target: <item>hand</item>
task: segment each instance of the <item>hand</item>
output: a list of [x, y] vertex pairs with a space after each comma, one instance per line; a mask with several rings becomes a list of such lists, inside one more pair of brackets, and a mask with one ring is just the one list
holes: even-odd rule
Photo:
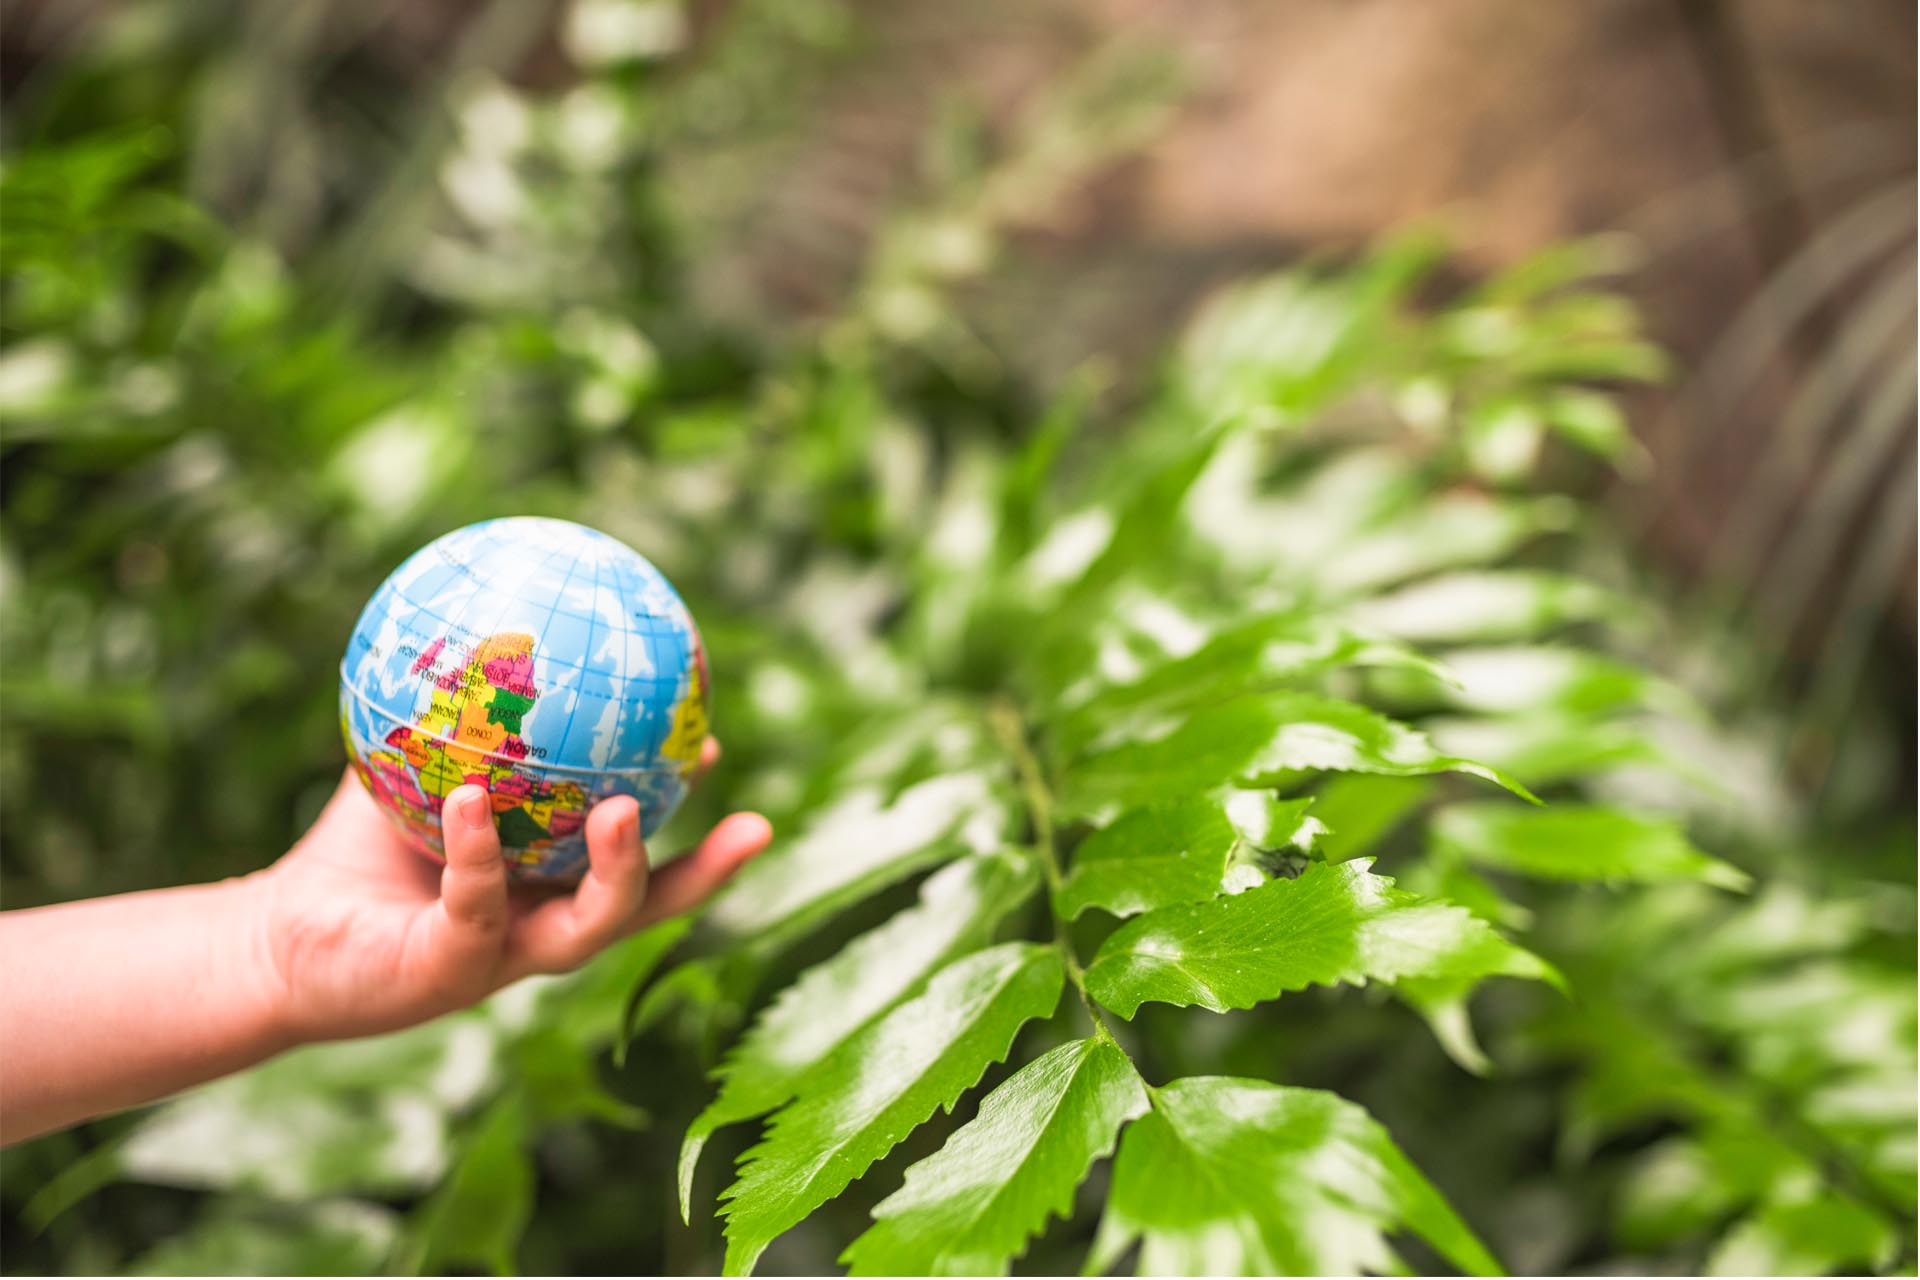
[[[407, 1026], [467, 1006], [524, 975], [569, 971], [624, 936], [702, 903], [770, 841], [771, 826], [757, 813], [735, 813], [718, 824], [694, 852], [652, 876], [640, 833], [638, 804], [620, 796], [595, 805], [584, 825], [591, 867], [577, 890], [565, 895], [510, 885], [486, 790], [472, 783], [455, 789], [443, 803], [444, 868], [408, 847], [350, 770], [317, 821], [289, 853], [257, 877], [257, 963], [266, 971], [273, 1022], [293, 1042], [368, 1035]], [[719, 754], [710, 738], [701, 762], [704, 771]]]

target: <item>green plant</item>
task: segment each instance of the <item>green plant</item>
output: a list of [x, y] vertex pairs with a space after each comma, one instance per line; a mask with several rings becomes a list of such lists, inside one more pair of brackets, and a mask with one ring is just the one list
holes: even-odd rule
[[[1387, 1233], [1411, 1231], [1457, 1267], [1490, 1268], [1490, 1256], [1373, 1121], [1335, 1095], [1213, 1075], [1144, 1080], [1130, 1051], [1158, 1056], [1126, 1025], [1148, 1003], [1238, 1011], [1320, 983], [1386, 985], [1435, 1023], [1463, 1063], [1485, 1067], [1465, 1020], [1466, 999], [1486, 977], [1559, 978], [1490, 925], [1505, 900], [1469, 866], [1561, 879], [1717, 883], [1739, 890], [1747, 877], [1693, 849], [1675, 825], [1608, 808], [1460, 801], [1439, 775], [1472, 773], [1533, 799], [1522, 785], [1347, 697], [1386, 677], [1398, 704], [1558, 719], [1563, 736], [1581, 735], [1620, 710], [1671, 699], [1658, 683], [1590, 650], [1520, 646], [1460, 651], [1464, 680], [1347, 617], [1418, 618], [1421, 591], [1507, 601], [1522, 636], [1582, 605], [1579, 584], [1536, 574], [1431, 576], [1501, 556], [1564, 517], [1552, 501], [1478, 494], [1456, 482], [1452, 434], [1355, 451], [1316, 447], [1304, 423], [1363, 391], [1444, 386], [1451, 412], [1472, 423], [1485, 396], [1541, 395], [1570, 367], [1632, 373], [1648, 365], [1607, 308], [1511, 287], [1515, 341], [1465, 359], [1448, 336], [1471, 327], [1500, 284], [1429, 321], [1405, 311], [1411, 249], [1356, 275], [1285, 279], [1239, 295], [1206, 319], [1135, 438], [1110, 449], [1105, 487], [1034, 512], [1010, 504], [1055, 502], [1022, 462], [978, 461], [914, 557], [937, 585], [907, 599], [897, 634], [947, 636], [949, 750], [941, 770], [892, 739], [851, 766], [893, 803], [834, 816], [745, 875], [707, 922], [742, 941], [673, 969], [635, 1005], [641, 1027], [678, 1001], [730, 1022], [783, 949], [847, 900], [959, 854], [905, 914], [862, 935], [788, 986], [719, 1065], [717, 1100], [693, 1122], [680, 1161], [684, 1205], [702, 1146], [719, 1126], [774, 1113], [723, 1196], [730, 1271], [749, 1270], [766, 1244], [840, 1192], [1016, 1046], [1028, 1063], [998, 1084], [937, 1152], [914, 1164], [842, 1260], [872, 1273], [1003, 1270], [1073, 1197], [1093, 1161], [1119, 1145], [1093, 1266], [1107, 1267], [1138, 1240], [1146, 1270], [1335, 1271], [1393, 1266]], [[1430, 809], [1434, 852], [1411, 868], [1416, 879], [1461, 892], [1484, 913], [1400, 887], [1369, 864], [1387, 806], [1403, 820]], [[1296, 307], [1343, 318], [1308, 354], [1262, 346]], [[1516, 771], [1564, 787], [1588, 762], [1554, 772], [1521, 755]], [[915, 687], [894, 713], [912, 734], [928, 690]], [[1501, 629], [1501, 620], [1442, 605], [1440, 620]], [[1301, 1170], [1336, 1166], [1346, 1174], [1316, 1191]], [[1527, 322], [1585, 311], [1584, 326]], [[1323, 798], [1359, 822], [1319, 817]], [[1019, 882], [1046, 909], [1021, 911]], [[1280, 408], [1291, 422], [1249, 426]]]
[[766, 809], [783, 840], [700, 921], [645, 933], [571, 978], [522, 985], [471, 1013], [391, 1038], [310, 1049], [149, 1111], [10, 1153], [5, 1197], [42, 1265], [77, 1270], [826, 1270], [1290, 1270], [1900, 1267], [1912, 1253], [1912, 936], [1886, 903], [1911, 872], [1813, 827], [1681, 688], [1664, 633], [1590, 511], [1541, 479], [1575, 450], [1635, 461], [1612, 390], [1661, 369], [1627, 306], [1591, 278], [1617, 261], [1611, 244], [1577, 244], [1461, 290], [1436, 283], [1446, 245], [1426, 235], [1235, 287], [1194, 320], [1164, 367], [1114, 393], [1097, 368], [1048, 389], [1010, 380], [965, 320], [968, 287], [1019, 258], [1005, 225], [1061, 177], [1141, 135], [1175, 81], [1137, 51], [1108, 50], [999, 145], [945, 147], [924, 200], [880, 231], [871, 268], [830, 324], [769, 346], [710, 322], [678, 287], [703, 190], [678, 198], [658, 176], [726, 141], [698, 104], [789, 63], [822, 74], [847, 44], [831, 6], [743, 11], [729, 40], [680, 84], [627, 57], [560, 96], [525, 96], [466, 66], [447, 126], [369, 177], [339, 242], [210, 218], [176, 192], [215, 164], [180, 104], [134, 103], [178, 130], [44, 137], [7, 160], [4, 661], [7, 888], [10, 903], [242, 870], [293, 835], [338, 773], [332, 665], [364, 592], [426, 536], [478, 516], [543, 510], [602, 525], [648, 551], [684, 590], [711, 644], [725, 761], [687, 822], [724, 800]]

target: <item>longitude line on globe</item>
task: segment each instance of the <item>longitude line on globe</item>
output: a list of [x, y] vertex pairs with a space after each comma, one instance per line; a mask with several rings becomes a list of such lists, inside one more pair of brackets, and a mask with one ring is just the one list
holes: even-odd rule
[[[567, 718], [556, 744], [556, 750], [564, 753], [570, 741], [572, 729], [585, 689], [575, 688], [573, 700], [568, 710]], [[587, 623], [586, 638], [583, 644], [582, 663], [591, 663], [594, 623], [591, 617]], [[593, 599], [597, 600], [600, 582], [601, 553], [596, 547], [593, 554]], [[557, 603], [570, 585], [577, 560], [569, 565], [567, 577], [555, 599]], [[546, 627], [551, 628], [554, 615], [550, 612]]]

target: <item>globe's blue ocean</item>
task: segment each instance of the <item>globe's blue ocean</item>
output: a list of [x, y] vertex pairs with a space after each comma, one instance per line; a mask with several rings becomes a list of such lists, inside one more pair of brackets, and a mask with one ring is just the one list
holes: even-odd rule
[[522, 878], [572, 880], [585, 868], [581, 827], [587, 807], [610, 794], [631, 794], [642, 800], [642, 831], [650, 835], [680, 802], [706, 736], [708, 681], [699, 636], [687, 608], [667, 580], [639, 553], [597, 530], [560, 520], [520, 517], [483, 522], [445, 535], [407, 559], [375, 592], [356, 624], [342, 667], [342, 724], [360, 776], [410, 840], [437, 853], [439, 803], [461, 782], [481, 782], [491, 790], [503, 844]]

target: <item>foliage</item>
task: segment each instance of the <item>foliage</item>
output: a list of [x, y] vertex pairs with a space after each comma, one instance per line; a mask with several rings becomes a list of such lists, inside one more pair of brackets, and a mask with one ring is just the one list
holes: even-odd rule
[[[1836, 838], [1742, 806], [1739, 752], [1676, 684], [1587, 512], [1543, 480], [1573, 450], [1632, 464], [1616, 389], [1661, 371], [1592, 245], [1571, 245], [1464, 290], [1439, 284], [1447, 246], [1414, 233], [1348, 266], [1307, 266], [1235, 286], [1195, 317], [1163, 369], [1104, 399], [1095, 380], [1036, 390], [1005, 376], [965, 324], [964, 287], [1017, 248], [1008, 227], [1063, 182], [1143, 134], [1178, 81], [1142, 50], [1108, 50], [994, 149], [935, 168], [831, 323], [770, 345], [705, 320], [675, 271], [701, 245], [659, 173], [716, 141], [698, 105], [778, 59], [830, 68], [837, 8], [743, 9], [684, 81], [616, 49], [580, 87], [542, 98], [472, 73], [442, 139], [391, 161], [336, 238], [218, 214], [182, 191], [220, 152], [179, 98], [138, 87], [111, 47], [73, 75], [130, 87], [117, 105], [55, 109], [8, 155], [3, 297], [5, 840], [10, 905], [246, 870], [286, 845], [339, 771], [332, 684], [338, 645], [367, 588], [416, 543], [457, 522], [519, 510], [568, 514], [633, 541], [681, 586], [711, 643], [726, 760], [679, 830], [734, 802], [766, 809], [782, 838], [694, 924], [661, 925], [570, 977], [513, 988], [478, 1011], [389, 1038], [308, 1049], [142, 1113], [32, 1145], [8, 1164], [7, 1210], [40, 1234], [32, 1265], [79, 1270], [752, 1270], [1290, 1272], [1635, 1264], [1787, 1271], [1911, 1265], [1914, 1018], [1910, 923]], [[204, 57], [206, 34], [165, 8], [161, 48]]]

